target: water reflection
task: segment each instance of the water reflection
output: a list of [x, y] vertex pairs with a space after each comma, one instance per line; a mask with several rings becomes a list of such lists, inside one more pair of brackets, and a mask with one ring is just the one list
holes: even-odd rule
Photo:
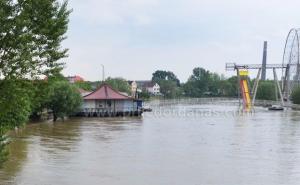
[[[106, 143], [110, 143], [109, 140], [114, 139], [114, 135], [122, 134], [124, 130], [129, 129], [129, 130], [136, 129], [142, 124], [142, 118], [120, 118], [118, 119], [73, 119], [63, 122], [51, 123], [53, 122], [46, 123], [30, 124], [23, 129], [10, 133], [13, 139], [11, 145], [9, 146], [10, 154], [9, 159], [5, 164], [3, 168], [0, 172], [0, 184], [31, 184], [33, 175], [35, 176], [35, 180], [33, 181], [37, 184], [44, 182], [49, 182], [48, 176], [48, 172], [52, 170], [53, 175], [61, 176], [65, 174], [64, 170], [60, 171], [58, 167], [60, 164], [81, 167], [76, 165], [80, 161], [75, 157], [73, 156], [83, 151], [86, 146], [95, 147], [90, 145], [95, 142], [100, 141]], [[58, 179], [52, 179], [49, 184], [54, 184]], [[37, 178], [34, 173], [41, 174]], [[86, 157], [92, 157], [88, 153]]]
[[18, 130], [11, 133], [12, 137], [13, 137], [12, 142], [9, 146], [8, 151], [9, 149], [10, 154], [9, 159], [3, 167], [3, 168], [0, 172], [0, 179], [1, 184], [12, 183], [13, 183], [13, 178], [20, 170], [26, 161], [27, 159], [27, 151], [28, 153], [27, 146], [27, 138], [24, 136], [26, 135], [22, 130]]

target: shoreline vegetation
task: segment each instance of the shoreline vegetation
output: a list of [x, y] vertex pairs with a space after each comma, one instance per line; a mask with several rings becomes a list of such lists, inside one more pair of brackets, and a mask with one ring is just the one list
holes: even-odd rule
[[0, 89], [0, 163], [3, 163], [7, 157], [7, 132], [16, 128], [21, 127], [33, 116], [43, 109], [52, 107], [57, 117], [69, 112], [69, 109], [61, 111], [61, 106], [54, 108], [54, 102], [58, 102], [53, 99], [56, 90], [64, 89], [58, 92], [62, 94], [71, 92], [65, 100], [67, 103], [71, 102], [75, 104], [77, 103], [74, 99], [78, 97], [73, 88], [68, 84], [64, 82], [59, 82], [55, 80], [47, 82], [39, 80], [42, 76], [46, 76], [50, 79], [56, 79], [65, 65], [59, 60], [66, 57], [68, 49], [61, 47], [62, 41], [66, 39], [66, 33], [68, 29], [69, 17], [71, 10], [69, 10], [67, 1], [61, 2], [54, 0], [33, 0], [21, 1], [5, 0], [0, 2], [1, 9], [0, 14], [0, 72], [1, 76]]

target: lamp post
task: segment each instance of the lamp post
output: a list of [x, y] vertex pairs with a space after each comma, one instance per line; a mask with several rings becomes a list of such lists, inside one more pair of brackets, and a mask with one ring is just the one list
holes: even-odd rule
[[105, 82], [105, 68], [103, 64], [101, 64], [102, 68], [102, 82]]

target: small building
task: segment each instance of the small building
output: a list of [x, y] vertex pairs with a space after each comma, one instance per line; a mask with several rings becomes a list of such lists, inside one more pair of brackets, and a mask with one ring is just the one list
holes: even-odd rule
[[138, 92], [138, 87], [136, 81], [128, 81], [129, 86], [130, 84], [131, 93], [132, 97], [136, 97], [136, 93]]
[[69, 83], [84, 82], [84, 79], [80, 76], [76, 75], [74, 76], [69, 76], [65, 78], [69, 81]]
[[136, 81], [137, 85], [137, 88], [142, 89], [142, 90], [150, 93], [151, 94], [156, 96], [157, 95], [161, 95], [160, 91], [160, 87], [159, 84], [156, 83], [152, 81]]
[[138, 116], [142, 114], [142, 112], [141, 101], [135, 99], [131, 97], [125, 95], [115, 90], [110, 86], [106, 84], [104, 84], [99, 88], [95, 91], [83, 97], [84, 103], [83, 101], [82, 109], [80, 114], [84, 116], [90, 117], [94, 116], [101, 117], [105, 117], [126, 116]]

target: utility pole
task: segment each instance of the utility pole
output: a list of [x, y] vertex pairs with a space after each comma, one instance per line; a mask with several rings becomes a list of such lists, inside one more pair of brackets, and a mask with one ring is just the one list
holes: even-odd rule
[[105, 68], [103, 64], [101, 64], [102, 68], [102, 82], [105, 82]]

